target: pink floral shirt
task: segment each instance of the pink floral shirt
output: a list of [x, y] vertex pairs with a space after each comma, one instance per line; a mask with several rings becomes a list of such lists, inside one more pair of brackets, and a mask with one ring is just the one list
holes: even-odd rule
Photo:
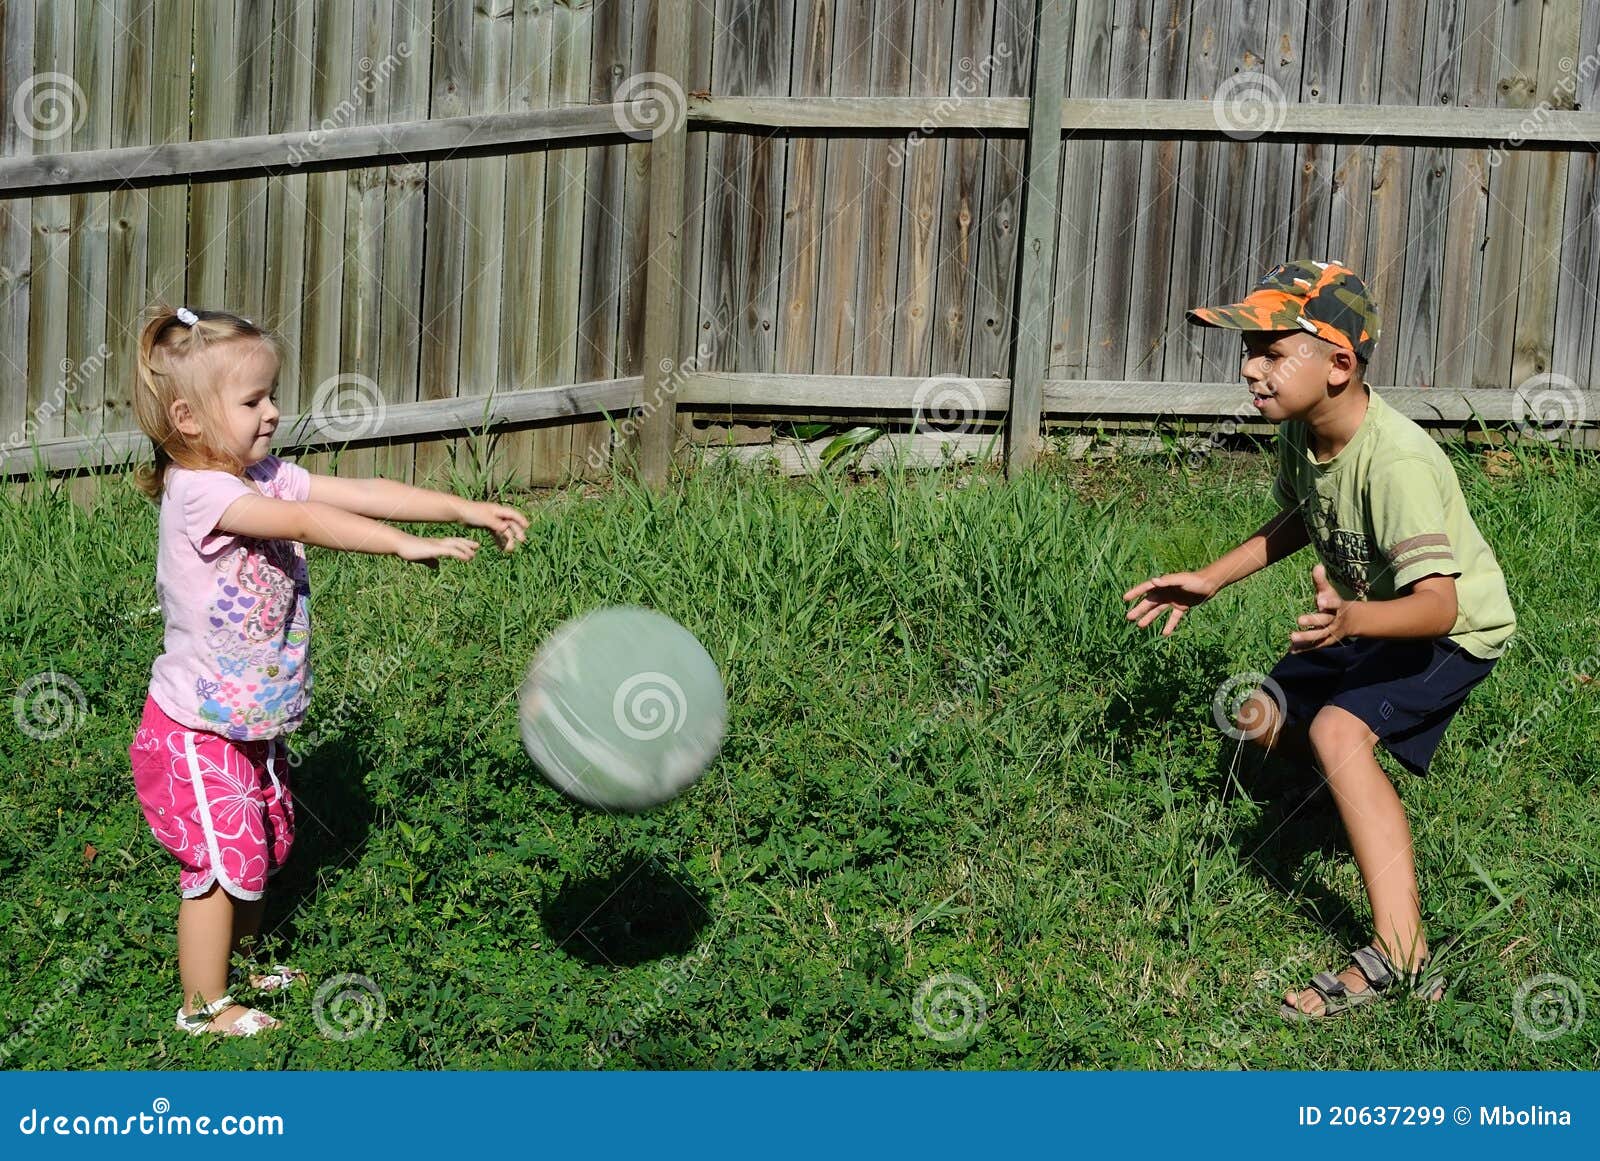
[[311, 477], [304, 469], [269, 456], [245, 471], [256, 487], [226, 472], [168, 468], [160, 509], [156, 591], [165, 622], [165, 647], [152, 667], [151, 697], [173, 720], [240, 741], [274, 737], [296, 729], [304, 717], [312, 684], [308, 661], [309, 629], [309, 586], [304, 548], [299, 542], [240, 537], [216, 530], [218, 520], [234, 500], [254, 492], [289, 501], [307, 501]]

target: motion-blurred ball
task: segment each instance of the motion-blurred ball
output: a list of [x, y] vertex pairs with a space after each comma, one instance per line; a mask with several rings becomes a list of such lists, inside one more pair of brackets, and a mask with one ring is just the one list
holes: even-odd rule
[[718, 751], [726, 727], [726, 699], [722, 680], [713, 660], [693, 634], [667, 616], [648, 609], [624, 606], [600, 609], [565, 622], [547, 640], [529, 666], [519, 692], [520, 733], [527, 752], [554, 787], [582, 804], [611, 811], [640, 812], [675, 797], [702, 775]]

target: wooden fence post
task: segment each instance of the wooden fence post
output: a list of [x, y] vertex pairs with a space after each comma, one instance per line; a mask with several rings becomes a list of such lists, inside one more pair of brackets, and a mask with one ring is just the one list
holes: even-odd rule
[[681, 237], [687, 215], [684, 199], [687, 131], [687, 100], [684, 87], [688, 61], [689, 0], [657, 0], [654, 65], [656, 74], [648, 88], [666, 102], [667, 108], [656, 110], [668, 119], [653, 137], [650, 148], [648, 248], [643, 348], [641, 414], [638, 428], [636, 468], [639, 479], [652, 489], [665, 487], [670, 469], [676, 431], [676, 392], [685, 372], [676, 359], [683, 291]]
[[1043, 385], [1049, 361], [1052, 285], [1059, 226], [1057, 207], [1065, 85], [1068, 0], [1037, 0], [1033, 75], [1030, 93], [1029, 128], [1023, 208], [1024, 224], [1012, 326], [1011, 395], [1006, 427], [1006, 462], [1008, 475], [1032, 466], [1041, 445]]

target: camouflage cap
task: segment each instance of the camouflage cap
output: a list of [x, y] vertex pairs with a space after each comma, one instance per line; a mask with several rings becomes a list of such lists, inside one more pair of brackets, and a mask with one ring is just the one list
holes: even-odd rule
[[1336, 345], [1352, 350], [1363, 363], [1369, 360], [1380, 331], [1377, 310], [1359, 276], [1339, 262], [1298, 259], [1279, 265], [1262, 278], [1243, 301], [1229, 305], [1188, 309], [1186, 316], [1191, 323], [1245, 331], [1306, 331]]

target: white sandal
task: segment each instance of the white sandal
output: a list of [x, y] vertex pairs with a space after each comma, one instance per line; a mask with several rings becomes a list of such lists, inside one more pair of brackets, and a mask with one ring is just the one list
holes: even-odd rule
[[[210, 1031], [209, 1025], [214, 1016], [237, 1003], [232, 996], [226, 994], [190, 1014], [185, 1014], [181, 1005], [176, 1014], [176, 1029], [197, 1036]], [[281, 1022], [266, 1013], [251, 1007], [226, 1028], [217, 1030], [221, 1035], [248, 1036], [279, 1026]]]

